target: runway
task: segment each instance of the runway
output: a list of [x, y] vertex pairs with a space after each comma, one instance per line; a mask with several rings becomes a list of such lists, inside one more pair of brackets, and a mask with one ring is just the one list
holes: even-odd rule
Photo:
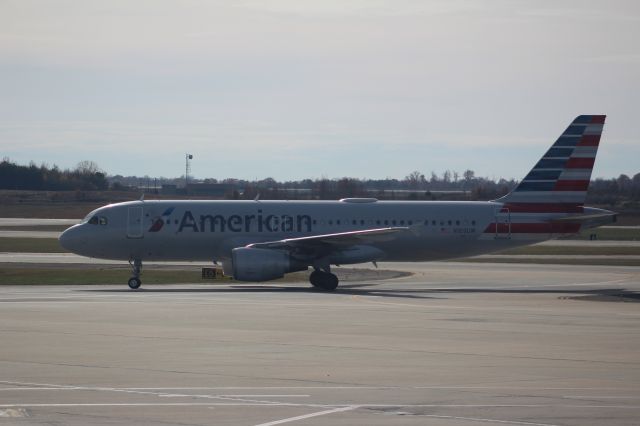
[[433, 263], [425, 264], [384, 264], [382, 268], [411, 270], [412, 277], [385, 281], [348, 283], [335, 293], [313, 292], [306, 283], [279, 285], [208, 285], [154, 286], [134, 293], [123, 286], [0, 286], [0, 339], [0, 415], [7, 424], [61, 423], [65, 424], [340, 425], [432, 425], [635, 425], [640, 423], [640, 315], [640, 268], [628, 267]]

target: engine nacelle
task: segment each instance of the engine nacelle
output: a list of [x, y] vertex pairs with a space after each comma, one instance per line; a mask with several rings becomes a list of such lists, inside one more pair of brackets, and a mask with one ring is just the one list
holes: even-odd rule
[[282, 278], [285, 273], [303, 270], [307, 269], [307, 265], [303, 265], [291, 258], [288, 252], [278, 250], [241, 247], [232, 250], [233, 275], [234, 279], [241, 281], [265, 281]]

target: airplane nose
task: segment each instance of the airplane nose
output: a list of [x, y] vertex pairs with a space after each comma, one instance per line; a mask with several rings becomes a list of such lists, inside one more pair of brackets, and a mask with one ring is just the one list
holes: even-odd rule
[[59, 244], [65, 249], [73, 253], [77, 253], [81, 250], [82, 246], [86, 244], [86, 238], [82, 236], [81, 230], [79, 229], [80, 225], [75, 225], [63, 232], [59, 237]]

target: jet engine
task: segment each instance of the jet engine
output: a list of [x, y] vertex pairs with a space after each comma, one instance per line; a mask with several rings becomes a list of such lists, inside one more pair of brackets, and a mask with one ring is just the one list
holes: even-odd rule
[[266, 281], [281, 278], [287, 273], [297, 271], [306, 270], [308, 266], [296, 260], [291, 258], [288, 252], [279, 250], [241, 247], [232, 250], [233, 278], [240, 281]]

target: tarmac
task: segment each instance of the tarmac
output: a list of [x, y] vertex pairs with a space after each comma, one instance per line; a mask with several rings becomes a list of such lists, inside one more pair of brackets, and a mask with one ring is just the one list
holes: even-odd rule
[[122, 286], [0, 286], [0, 424], [128, 425], [132, 424], [203, 425], [536, 425], [639, 425], [640, 417], [640, 267], [448, 263], [411, 264], [385, 263], [380, 268], [413, 272], [409, 278], [344, 283], [335, 294], [315, 291], [306, 283], [268, 284], [199, 284], [148, 286], [137, 292]]

